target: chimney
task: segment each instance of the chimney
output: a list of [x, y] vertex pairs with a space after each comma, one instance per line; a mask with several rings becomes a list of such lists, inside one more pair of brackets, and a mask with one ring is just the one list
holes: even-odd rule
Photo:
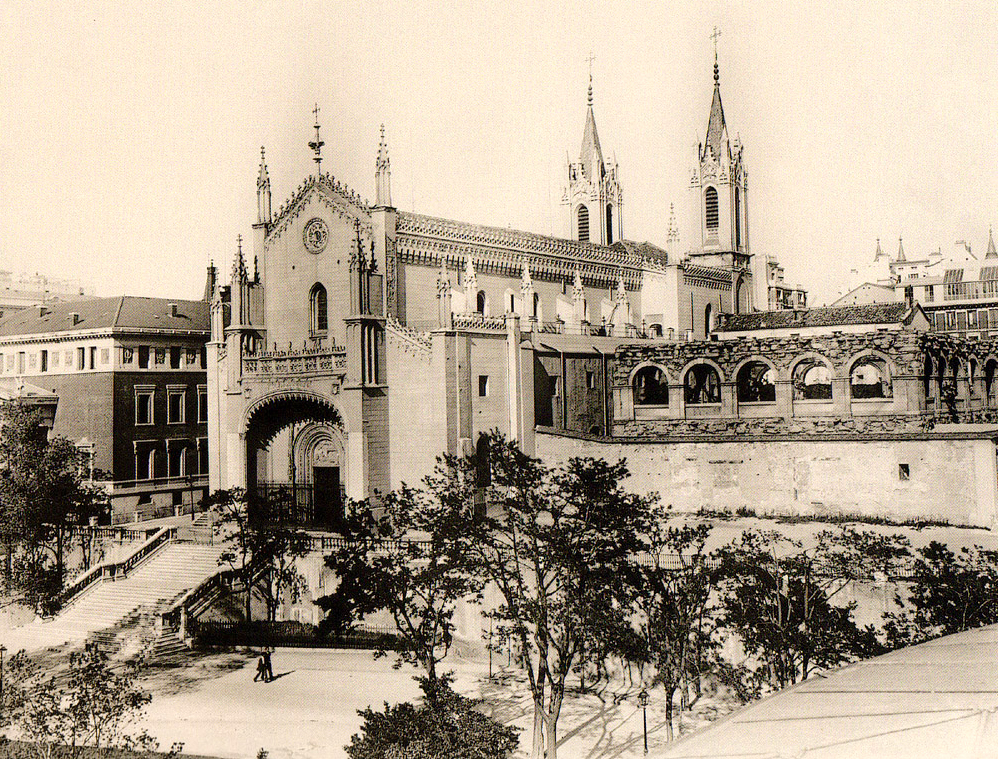
[[39, 317], [43, 317], [47, 315], [51, 312], [47, 307], [43, 305], [39, 305]]
[[79, 324], [82, 320], [79, 313], [75, 312], [70, 312], [70, 318], [73, 326]]
[[172, 318], [178, 316], [178, 304], [174, 303], [169, 303], [169, 314]]

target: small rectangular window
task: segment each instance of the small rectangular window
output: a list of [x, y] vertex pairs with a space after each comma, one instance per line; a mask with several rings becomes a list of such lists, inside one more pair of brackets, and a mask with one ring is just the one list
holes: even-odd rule
[[135, 421], [136, 425], [149, 425], [154, 423], [153, 408], [154, 391], [150, 390], [137, 390], [135, 396], [136, 414]]
[[488, 375], [479, 375], [478, 380], [478, 393], [479, 397], [487, 397], [489, 394], [489, 379]]
[[168, 424], [179, 424], [185, 422], [185, 391], [182, 389], [168, 389]]
[[208, 422], [208, 399], [207, 388], [202, 386], [198, 388], [198, 422], [203, 423]]
[[18, 363], [17, 368], [18, 374], [24, 374], [26, 369], [26, 352], [20, 351], [17, 356]]
[[170, 369], [179, 369], [181, 365], [182, 350], [180, 346], [172, 346], [169, 348], [170, 364]]
[[59, 367], [60, 363], [60, 351], [52, 351], [51, 356], [51, 363], [52, 367]]
[[47, 372], [49, 367], [48, 366], [48, 359], [49, 355], [47, 350], [42, 350], [40, 353], [40, 357], [39, 366], [40, 372]]
[[95, 347], [89, 347], [89, 369], [92, 370], [96, 368], [97, 348]]
[[910, 478], [910, 465], [906, 463], [901, 463], [898, 467], [898, 475], [900, 481], [908, 481]]
[[77, 350], [77, 370], [84, 370], [86, 367], [86, 349], [83, 347], [79, 347]]
[[595, 389], [596, 385], [595, 378], [595, 372], [587, 369], [586, 374], [586, 387], [590, 390]]
[[140, 345], [138, 348], [138, 360], [139, 368], [145, 369], [149, 369], [150, 351], [150, 347]]

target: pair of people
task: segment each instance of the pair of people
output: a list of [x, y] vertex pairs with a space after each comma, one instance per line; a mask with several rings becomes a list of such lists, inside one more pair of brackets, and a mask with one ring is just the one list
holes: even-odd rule
[[254, 682], [261, 680], [268, 683], [274, 679], [270, 650], [265, 650], [258, 659], [256, 670], [256, 674], [254, 678]]

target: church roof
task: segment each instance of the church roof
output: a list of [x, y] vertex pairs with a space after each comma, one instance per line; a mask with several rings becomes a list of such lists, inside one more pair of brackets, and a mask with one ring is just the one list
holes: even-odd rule
[[905, 302], [894, 302], [847, 306], [815, 308], [799, 310], [782, 310], [726, 315], [718, 326], [717, 332], [736, 332], [775, 329], [842, 326], [849, 325], [879, 325], [907, 323], [912, 311]]
[[622, 240], [612, 244], [609, 248], [623, 250], [632, 255], [640, 257], [646, 261], [664, 266], [669, 263], [667, 251], [647, 241], [641, 243], [628, 240]]
[[[507, 228], [488, 226], [399, 211], [396, 228], [399, 236], [399, 245], [424, 241], [436, 250], [442, 250], [440, 243], [453, 243], [463, 262], [471, 245], [475, 251], [477, 267], [479, 257], [491, 256], [502, 257], [515, 253], [555, 259], [569, 267], [575, 264], [600, 264], [631, 269], [640, 269], [649, 266], [664, 266], [651, 251], [658, 250], [654, 245], [633, 243], [605, 246], [593, 243], [577, 241]], [[537, 273], [536, 263], [531, 262], [531, 271]], [[517, 259], [516, 266], [518, 271], [523, 262]]]
[[[14, 312], [0, 320], [0, 338], [62, 332], [105, 330], [128, 332], [209, 332], [208, 304], [202, 301], [126, 296], [117, 297], [48, 303], [41, 307], [32, 307]], [[171, 303], [176, 305], [176, 314], [171, 308]]]

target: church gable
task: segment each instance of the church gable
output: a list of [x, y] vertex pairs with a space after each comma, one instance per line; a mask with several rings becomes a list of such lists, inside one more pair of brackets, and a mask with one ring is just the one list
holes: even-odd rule
[[359, 222], [362, 231], [370, 235], [372, 231], [369, 209], [370, 205], [351, 189], [328, 174], [309, 176], [277, 211], [269, 228], [267, 239], [269, 243], [283, 236], [294, 221], [298, 219], [310, 202], [315, 202], [325, 207], [332, 217], [348, 221], [352, 228], [355, 222]]

